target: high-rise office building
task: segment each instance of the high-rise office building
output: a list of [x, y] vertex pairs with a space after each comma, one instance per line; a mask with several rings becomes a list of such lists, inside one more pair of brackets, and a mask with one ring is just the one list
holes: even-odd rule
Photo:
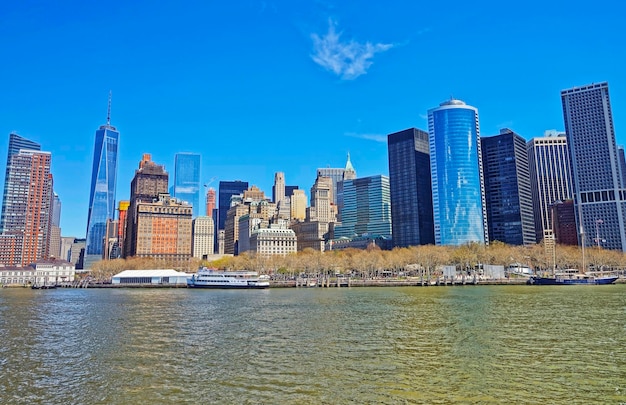
[[206, 216], [212, 217], [215, 221], [214, 215], [214, 211], [216, 208], [216, 192], [214, 188], [208, 188], [206, 196]]
[[435, 242], [439, 245], [459, 245], [472, 242], [487, 243], [488, 237], [479, 125], [477, 109], [459, 100], [451, 99], [428, 111], [430, 155]]
[[205, 260], [214, 253], [214, 225], [213, 218], [206, 216], [202, 216], [194, 219], [192, 224], [193, 230], [193, 245], [192, 249], [193, 253], [193, 257]]
[[63, 260], [70, 261], [70, 253], [73, 242], [74, 244], [75, 237], [61, 237], [60, 253], [59, 258], [59, 259]]
[[294, 191], [299, 189], [299, 186], [294, 186], [286, 185], [285, 188], [285, 196], [288, 197], [292, 196]]
[[570, 161], [565, 134], [554, 131], [546, 131], [543, 137], [536, 137], [527, 142], [527, 148], [533, 205], [536, 240], [538, 242], [552, 240], [553, 236], [552, 210], [550, 206], [573, 198], [573, 190]]
[[51, 153], [33, 150], [21, 149], [11, 156], [5, 182], [5, 193], [3, 201], [2, 232], [0, 246], [0, 260], [6, 265], [15, 265], [24, 266], [41, 259], [47, 259], [49, 255], [50, 234], [52, 223], [53, 180], [50, 172], [51, 162]]
[[[594, 243], [594, 237], [601, 239], [600, 247], [626, 251], [626, 236], [624, 224], [626, 213], [626, 197], [623, 190], [610, 101], [608, 83], [604, 82], [568, 89], [561, 91], [561, 95], [568, 148], [571, 160], [579, 237], [584, 244], [588, 246]], [[599, 226], [598, 233], [593, 231]]]
[[285, 177], [283, 172], [276, 172], [275, 175], [274, 184], [272, 188], [272, 201], [278, 205], [286, 196], [285, 183]]
[[7, 191], [7, 182], [9, 175], [10, 164], [12, 156], [18, 153], [20, 149], [34, 150], [37, 151], [41, 150], [41, 145], [14, 133], [10, 133], [9, 138], [5, 178], [3, 198], [2, 209], [0, 220], [0, 231], [1, 233], [4, 229], [6, 202], [5, 202]]
[[578, 233], [576, 227], [576, 215], [573, 200], [569, 199], [570, 200], [559, 201], [551, 206], [551, 215], [554, 219], [551, 225], [553, 228], [555, 242], [563, 245], [570, 245], [574, 246], [578, 245]]
[[201, 155], [194, 153], [177, 153], [175, 156], [175, 162], [172, 195], [176, 198], [191, 204], [193, 208], [193, 217], [200, 215], [200, 187]]
[[306, 204], [307, 206], [306, 196], [304, 190], [295, 189], [297, 190], [294, 190], [290, 199], [290, 205], [291, 219], [296, 220], [303, 221], [306, 217]]
[[59, 197], [57, 193], [53, 191], [53, 198], [51, 212], [51, 226], [50, 231], [49, 246], [48, 251], [50, 257], [60, 258], [61, 240], [60, 218], [61, 216], [61, 202]]
[[169, 261], [179, 268], [185, 267], [192, 256], [192, 209], [191, 205], [171, 197], [168, 193], [161, 193], [154, 202], [137, 202], [134, 215], [136, 224], [132, 242], [132, 255], [138, 257], [146, 257]]
[[334, 232], [334, 238], [360, 236], [367, 234], [390, 236], [392, 232], [391, 208], [389, 186], [389, 177], [382, 175], [367, 177], [343, 181], [344, 202], [342, 210], [342, 220], [341, 225], [336, 226]]
[[619, 164], [621, 175], [622, 187], [626, 189], [626, 156], [625, 151], [623, 146], [618, 146], [619, 160]]
[[61, 210], [62, 206], [61, 200], [56, 192], [53, 192], [52, 213], [52, 224], [55, 226], [60, 227]]
[[130, 204], [130, 200], [123, 200], [118, 203], [118, 227], [117, 234], [120, 257], [124, 257], [124, 252], [126, 236], [127, 227], [127, 219], [128, 211]]
[[331, 178], [319, 175], [311, 189], [309, 213], [308, 217], [311, 221], [330, 222], [336, 222], [336, 207], [333, 203], [333, 182]]
[[536, 243], [531, 186], [530, 186], [528, 157], [525, 138], [506, 128], [501, 130], [499, 135], [481, 138], [481, 143], [488, 225], [489, 241], [499, 241], [512, 245], [528, 245]]
[[217, 227], [222, 230], [224, 229], [227, 213], [231, 206], [231, 197], [235, 195], [243, 194], [244, 191], [248, 190], [248, 182], [241, 181], [237, 180], [238, 181], [220, 181], [218, 193], [219, 193], [218, 200], [218, 220]]
[[388, 135], [389, 182], [392, 220], [392, 235], [393, 245], [399, 247], [405, 247], [413, 245], [435, 244], [434, 235], [432, 193], [428, 132], [414, 128], [404, 130]]
[[341, 183], [344, 180], [355, 179], [357, 176], [356, 172], [351, 162], [349, 152], [347, 155], [347, 159], [345, 168], [317, 168], [317, 177], [326, 177], [332, 179], [332, 204], [339, 208], [341, 205], [341, 198], [342, 194]]
[[106, 124], [99, 127], [95, 135], [95, 139], [89, 202], [86, 237], [85, 268], [90, 268], [91, 263], [102, 258], [107, 221], [115, 218], [116, 187], [119, 133], [110, 123], [111, 101], [111, 96], [109, 93], [109, 100]]
[[[123, 257], [132, 257], [138, 254], [137, 247], [139, 229], [138, 228], [138, 208], [141, 203], [151, 203], [157, 199], [162, 194], [168, 194], [168, 175], [163, 165], [159, 165], [152, 161], [150, 154], [144, 154], [139, 164], [139, 168], [135, 171], [135, 175], [131, 183], [130, 198], [130, 203], [127, 211], [126, 224], [126, 237], [124, 242]], [[191, 226], [191, 221], [188, 225]]]

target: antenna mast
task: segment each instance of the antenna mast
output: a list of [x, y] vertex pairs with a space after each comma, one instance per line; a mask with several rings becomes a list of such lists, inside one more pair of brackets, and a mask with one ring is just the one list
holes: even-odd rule
[[106, 125], [109, 126], [110, 126], [110, 122], [111, 104], [111, 100], [112, 94], [111, 89], [109, 93], [108, 103], [107, 118]]

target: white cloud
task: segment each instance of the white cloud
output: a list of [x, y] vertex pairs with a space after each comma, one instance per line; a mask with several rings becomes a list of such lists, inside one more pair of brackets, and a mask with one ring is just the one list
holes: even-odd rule
[[370, 140], [383, 143], [387, 143], [387, 135], [360, 133], [349, 132], [344, 134], [346, 136], [363, 139]]
[[366, 73], [368, 68], [373, 64], [372, 59], [376, 53], [384, 52], [394, 46], [391, 44], [385, 44], [379, 43], [373, 44], [369, 42], [361, 43], [352, 40], [345, 42], [341, 41], [341, 32], [337, 33], [335, 30], [335, 23], [330, 19], [328, 32], [323, 37], [315, 33], [311, 35], [313, 42], [313, 53], [311, 56], [314, 62], [315, 62], [327, 70], [331, 71], [343, 79], [348, 80], [354, 79], [361, 75]]

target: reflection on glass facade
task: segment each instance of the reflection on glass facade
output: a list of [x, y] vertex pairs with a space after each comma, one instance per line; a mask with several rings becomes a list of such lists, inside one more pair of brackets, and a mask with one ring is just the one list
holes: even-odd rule
[[343, 181], [344, 203], [342, 210], [342, 223], [335, 228], [334, 238], [360, 236], [365, 234], [391, 236], [391, 214], [389, 188], [389, 177], [381, 175], [368, 177]]
[[388, 155], [393, 247], [405, 247], [415, 245], [421, 245], [434, 244], [433, 216], [429, 146], [429, 137], [427, 132], [416, 128], [411, 128], [388, 135]]
[[87, 228], [86, 255], [102, 255], [104, 238], [108, 219], [114, 219], [115, 213], [115, 199], [119, 132], [112, 126], [107, 123], [99, 128], [96, 132], [93, 163]]
[[220, 181], [219, 185], [218, 208], [218, 223], [216, 224], [218, 229], [224, 229], [228, 209], [230, 208], [230, 202], [232, 196], [241, 194], [248, 189], [248, 182], [238, 181]]
[[193, 209], [192, 214], [194, 218], [199, 215], [200, 203], [200, 177], [201, 155], [193, 153], [176, 153], [175, 158], [174, 183], [172, 192], [173, 196], [192, 205]]
[[512, 245], [527, 245], [534, 244], [536, 240], [534, 223], [532, 198], [526, 141], [519, 135], [508, 129], [502, 129], [499, 135], [481, 138], [481, 142], [488, 225], [489, 241], [499, 241]]
[[459, 100], [450, 100], [428, 111], [430, 155], [435, 239], [437, 245], [459, 245], [472, 242], [487, 243], [487, 229], [480, 138], [477, 109]]

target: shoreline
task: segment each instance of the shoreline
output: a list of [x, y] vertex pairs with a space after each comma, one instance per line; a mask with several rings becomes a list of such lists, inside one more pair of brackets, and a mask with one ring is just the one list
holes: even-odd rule
[[[270, 281], [269, 289], [282, 288], [296, 288], [300, 289], [319, 288], [340, 288], [363, 287], [445, 287], [468, 286], [489, 286], [526, 285], [526, 279], [496, 279], [492, 280], [477, 280], [475, 283], [474, 280], [437, 282], [423, 282], [419, 280], [350, 280], [349, 282], [343, 281], [339, 282], [330, 280], [324, 280], [314, 285], [308, 285], [304, 282], [295, 280], [279, 281], [274, 280]], [[144, 288], [188, 288], [187, 285], [151, 284], [112, 284], [104, 283], [98, 284], [95, 283], [91, 284], [78, 286], [66, 285], [56, 287], [61, 289], [72, 288], [127, 288], [131, 289]], [[30, 289], [31, 285], [5, 285], [1, 288], [26, 288]], [[613, 284], [626, 284], [626, 278], [620, 278]]]

